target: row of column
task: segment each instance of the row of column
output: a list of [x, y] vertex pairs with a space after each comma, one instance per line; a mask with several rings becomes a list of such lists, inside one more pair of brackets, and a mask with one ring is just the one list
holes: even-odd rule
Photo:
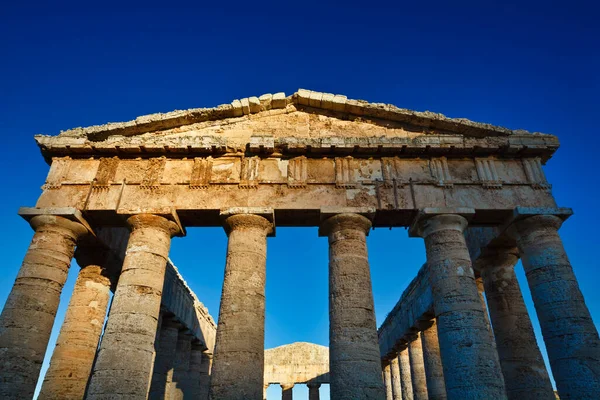
[[[411, 232], [425, 240], [436, 321], [439, 349], [447, 399], [503, 399], [507, 393], [498, 358], [478, 295], [474, 274], [463, 234], [468, 221], [458, 214], [422, 215]], [[176, 224], [160, 216], [141, 214], [127, 219], [132, 231], [108, 320], [87, 391], [87, 399], [97, 399], [112, 396], [145, 399], [149, 392], [165, 270], [171, 238], [180, 230]], [[552, 215], [538, 215], [518, 221], [513, 227], [548, 350], [551, 364], [561, 398], [596, 398], [600, 390], [600, 351], [598, 336], [557, 233], [561, 220]], [[330, 375], [332, 399], [383, 399], [386, 394], [382, 378], [366, 242], [371, 223], [369, 219], [358, 214], [340, 213], [325, 220], [319, 232], [329, 238]], [[263, 388], [266, 237], [273, 229], [273, 223], [262, 216], [245, 212], [223, 216], [229, 240], [211, 383], [211, 395], [214, 400], [227, 399], [261, 398]], [[30, 221], [36, 232], [0, 319], [0, 397], [9, 399], [29, 397], [33, 392], [56, 312], [58, 302], [77, 239], [87, 232], [82, 225], [58, 216], [37, 216]], [[416, 343], [423, 347], [423, 364], [428, 365], [429, 349], [421, 335], [408, 342], [408, 352], [414, 354], [413, 363], [420, 363]], [[415, 380], [427, 380], [427, 367], [419, 371], [414, 364]], [[94, 332], [82, 346], [93, 348], [99, 336]], [[66, 380], [59, 389], [60, 394], [68, 385]]]
[[[319, 389], [321, 385], [320, 383], [310, 382], [306, 384], [309, 390], [309, 400], [320, 400], [320, 394]], [[294, 383], [285, 383], [280, 385], [282, 392], [282, 400], [293, 400], [293, 389], [295, 385]], [[268, 384], [263, 386], [263, 399], [266, 400], [266, 391], [269, 385]]]

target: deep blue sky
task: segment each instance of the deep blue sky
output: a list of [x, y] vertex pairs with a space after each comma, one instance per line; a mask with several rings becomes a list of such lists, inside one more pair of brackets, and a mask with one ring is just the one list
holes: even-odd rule
[[[83, 2], [57, 5], [32, 2], [3, 5], [0, 11], [0, 131], [2, 138], [0, 216], [5, 224], [1, 234], [4, 271], [0, 276], [0, 305], [4, 303], [33, 232], [15, 213], [20, 206], [34, 206], [48, 169], [32, 139], [35, 133], [57, 134], [61, 129], [132, 119], [145, 114], [227, 103], [236, 98], [285, 91], [288, 95], [300, 88], [344, 94], [350, 98], [389, 103], [405, 108], [441, 112], [447, 115], [558, 135], [563, 145], [545, 169], [560, 206], [574, 207], [576, 214], [560, 230], [588, 305], [596, 321], [600, 321], [600, 263], [597, 253], [599, 176], [598, 153], [600, 146], [597, 129], [600, 58], [599, 11], [592, 2], [500, 2], [484, 1], [417, 4], [358, 2], [335, 6], [322, 2], [228, 2], [224, 6], [170, 3], [170, 9], [146, 2], [136, 5]], [[299, 340], [328, 345], [326, 240], [318, 237], [315, 229], [278, 229], [276, 238], [268, 240], [266, 347], [271, 347]], [[404, 229], [380, 230], [371, 233], [369, 246], [377, 319], [380, 324], [426, 257], [421, 239], [408, 239]], [[171, 257], [216, 319], [224, 267], [225, 235], [221, 229], [190, 229], [187, 238], [174, 239]], [[62, 316], [76, 274], [70, 274], [57, 324]], [[278, 387], [269, 390], [270, 398], [279, 398]], [[530, 294], [523, 284], [526, 299], [530, 303]], [[304, 387], [294, 392], [305, 397]]]

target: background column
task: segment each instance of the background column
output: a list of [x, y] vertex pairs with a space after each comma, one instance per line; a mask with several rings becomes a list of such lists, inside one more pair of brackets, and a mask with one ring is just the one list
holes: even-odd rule
[[421, 215], [410, 233], [422, 236], [425, 240], [435, 314], [437, 318], [439, 343], [447, 395], [447, 399], [506, 399], [504, 383], [495, 348], [490, 339], [490, 334], [480, 300], [468, 250], [463, 233], [468, 221], [463, 216], [450, 214], [430, 215]]
[[539, 215], [529, 217], [514, 223], [514, 230], [531, 293], [538, 316], [557, 388], [561, 399], [591, 399], [600, 397], [600, 343], [597, 330], [589, 312], [558, 233], [562, 220], [554, 215]]
[[294, 385], [293, 383], [289, 383], [287, 384], [280, 384], [280, 385], [282, 389], [282, 400], [293, 400], [293, 389]]
[[366, 236], [371, 226], [370, 220], [358, 214], [342, 213], [329, 218], [321, 225], [320, 234], [329, 236], [329, 275], [330, 355], [331, 397], [334, 400], [341, 399], [385, 399], [385, 390], [383, 384], [378, 340], [366, 243]]
[[389, 363], [385, 365], [384, 364], [383, 371], [384, 383], [386, 391], [386, 399], [389, 400], [393, 400], [392, 378], [391, 377], [391, 367]]
[[211, 381], [211, 399], [219, 400], [261, 399], [263, 392], [264, 366], [265, 281], [266, 277], [266, 236], [273, 231], [273, 224], [262, 216], [250, 214], [235, 214], [225, 218], [225, 228], [229, 238], [228, 242], [226, 266], [219, 314]]
[[[87, 249], [88, 252], [101, 252], [101, 254], [90, 254], [80, 257], [78, 261], [82, 267], [78, 275], [74, 288], [47, 372], [45, 376], [39, 399], [83, 399], [89, 379], [103, 327], [110, 295], [110, 280], [106, 275], [106, 271], [100, 266], [105, 263], [106, 255], [101, 249]], [[87, 266], [83, 260], [88, 260]]]
[[185, 391], [187, 387], [188, 371], [190, 366], [191, 348], [193, 337], [192, 335], [187, 333], [186, 330], [180, 330], [177, 341], [175, 356], [175, 361], [173, 371], [173, 379], [168, 383], [170, 396], [170, 399], [175, 400], [180, 400], [186, 397], [191, 397]]
[[442, 364], [439, 346], [437, 327], [435, 320], [425, 322], [421, 334], [421, 338], [422, 344], [428, 394], [429, 400], [443, 400], [447, 399]]
[[498, 353], [505, 381], [508, 398], [512, 400], [519, 400], [525, 398], [546, 399], [553, 400], [555, 396], [534, 332], [513, 266], [518, 262], [518, 254], [517, 249], [499, 249], [478, 259], [482, 269], [481, 273], [483, 281]]
[[127, 221], [132, 229], [121, 273], [111, 307], [110, 313], [88, 390], [87, 399], [104, 399], [108, 396], [136, 399], [147, 399], [153, 367], [154, 347], [166, 266], [172, 236], [180, 231], [175, 223], [157, 215], [141, 214], [130, 217]]
[[398, 358], [399, 362], [401, 379], [402, 397], [403, 400], [414, 400], [411, 374], [410, 361], [409, 352], [408, 348], [403, 348], [398, 354]]
[[391, 360], [390, 364], [391, 368], [391, 376], [393, 396], [393, 400], [402, 400], [402, 393], [401, 380], [398, 357], [396, 357]]
[[167, 397], [168, 393], [167, 387], [167, 383], [171, 381], [173, 373], [178, 333], [182, 325], [169, 316], [163, 316], [158, 337], [158, 342], [153, 371], [149, 395], [149, 399], [154, 400], [161, 400]]
[[213, 354], [205, 350], [202, 355], [201, 373], [200, 384], [200, 393], [199, 400], [208, 400], [209, 396], [211, 376], [212, 363], [213, 359]]
[[62, 290], [74, 252], [77, 239], [87, 233], [86, 228], [80, 224], [59, 216], [45, 215], [32, 217], [30, 224], [35, 231], [34, 235], [14, 284], [0, 317], [0, 399], [32, 399], [56, 314]]
[[413, 396], [415, 400], [428, 400], [427, 382], [426, 379], [422, 345], [419, 333], [417, 332], [414, 336], [410, 338], [408, 349], [409, 351], [411, 370], [411, 376], [413, 387]]
[[307, 384], [307, 385], [309, 389], [309, 400], [320, 400], [320, 396], [319, 389], [321, 385], [320, 383], [312, 383], [312, 382]]

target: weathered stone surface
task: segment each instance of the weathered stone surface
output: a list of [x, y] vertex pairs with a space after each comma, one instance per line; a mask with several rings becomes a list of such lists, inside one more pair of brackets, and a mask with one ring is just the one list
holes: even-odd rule
[[169, 384], [172, 380], [174, 371], [175, 357], [179, 332], [182, 327], [182, 325], [169, 317], [163, 317], [158, 334], [158, 340], [156, 354], [155, 356], [151, 382], [148, 399], [153, 400], [160, 400], [166, 398], [170, 395]]
[[414, 400], [413, 392], [410, 362], [409, 351], [407, 347], [399, 351], [398, 356], [401, 377], [402, 399], [405, 400]]
[[393, 400], [392, 378], [391, 377], [391, 365], [389, 364], [385, 364], [383, 368], [383, 375], [384, 383], [386, 391], [386, 400]]
[[518, 260], [518, 253], [516, 248], [502, 248], [492, 253], [488, 253], [478, 261], [482, 267], [482, 276], [499, 358], [509, 399], [554, 399], [554, 393], [541, 353], [537, 344], [534, 332], [514, 270], [514, 266]]
[[399, 365], [398, 357], [393, 357], [390, 362], [391, 368], [391, 379], [393, 396], [393, 400], [402, 400], [402, 392], [401, 379]]
[[330, 355], [331, 399], [385, 399], [385, 394], [381, 372], [381, 363], [379, 354], [369, 265], [366, 244], [366, 236], [372, 224], [367, 218], [360, 215], [347, 213], [334, 216], [327, 219], [320, 228], [320, 234], [329, 236], [329, 281]]
[[[83, 399], [104, 324], [110, 293], [111, 282], [102, 266], [91, 264], [83, 265], [78, 275], [61, 330], [38, 398], [43, 399]], [[98, 264], [102, 262], [104, 257], [98, 254]]]
[[408, 346], [411, 371], [411, 376], [413, 391], [413, 398], [416, 400], [428, 400], [428, 393], [423, 354], [423, 350], [419, 333], [410, 338]]
[[168, 391], [170, 395], [169, 399], [178, 400], [190, 397], [190, 393], [187, 391], [188, 387], [187, 383], [189, 370], [190, 366], [191, 348], [193, 336], [185, 331], [180, 331], [178, 336], [175, 355], [175, 359], [173, 371], [173, 379], [167, 383]]
[[490, 342], [489, 332], [479, 297], [469, 254], [463, 232], [468, 223], [464, 217], [454, 214], [443, 214], [436, 216], [430, 216], [418, 221], [420, 235], [424, 237], [427, 255], [427, 262], [430, 268], [430, 282], [432, 289], [434, 308], [437, 320], [440, 350], [448, 399], [463, 399], [467, 398], [480, 399], [506, 399], [506, 393], [499, 363], [496, 362], [495, 348]]
[[561, 219], [552, 215], [539, 215], [526, 218], [515, 223], [513, 232], [516, 238], [529, 286], [540, 323], [554, 378], [561, 399], [596, 399], [600, 393], [600, 342], [597, 330], [592, 320], [560, 238], [558, 230], [562, 223]]
[[447, 397], [443, 373], [443, 369], [439, 346], [437, 327], [435, 319], [427, 323], [420, 335], [421, 337], [423, 352], [423, 358], [425, 366], [426, 379], [428, 396], [429, 400], [445, 400]]
[[86, 234], [88, 230], [82, 225], [59, 216], [49, 215], [41, 215], [31, 218], [30, 223], [35, 233], [0, 317], [0, 399], [17, 399], [32, 398], [59, 303], [60, 297], [78, 238]]
[[87, 399], [103, 399], [108, 395], [133, 399], [146, 399], [149, 390], [152, 371], [152, 361], [154, 357], [154, 343], [157, 327], [166, 265], [172, 236], [179, 232], [179, 227], [174, 223], [162, 217], [148, 214], [133, 215], [128, 220], [132, 230], [128, 244], [122, 271], [113, 300], [109, 316], [89, 386]]
[[251, 214], [233, 214], [225, 219], [225, 229], [229, 237], [224, 280], [219, 315], [211, 382], [210, 396], [214, 400], [259, 399], [263, 392], [264, 366], [265, 271], [266, 265], [266, 236], [273, 231], [273, 224], [263, 217]]
[[265, 368], [264, 383], [269, 384], [292, 383], [330, 383], [329, 368], [329, 348], [311, 343], [298, 342], [266, 350], [264, 362]]

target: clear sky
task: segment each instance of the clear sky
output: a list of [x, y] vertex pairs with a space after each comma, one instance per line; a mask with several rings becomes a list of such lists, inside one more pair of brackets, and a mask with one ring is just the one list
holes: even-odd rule
[[[2, 138], [0, 215], [4, 229], [0, 231], [3, 265], [0, 277], [0, 305], [4, 304], [32, 235], [30, 227], [15, 214], [20, 206], [34, 206], [48, 170], [32, 138], [37, 133], [56, 134], [62, 129], [132, 119], [139, 115], [227, 103], [234, 99], [281, 91], [291, 94], [299, 88], [343, 94], [350, 98], [394, 104], [404, 108], [437, 111], [449, 116], [559, 135], [562, 145], [545, 170], [560, 206], [574, 207], [575, 214], [560, 231], [594, 320], [600, 322], [600, 259], [597, 254], [599, 218], [598, 130], [600, 51], [599, 10], [592, 0], [564, 2], [493, 1], [413, 2], [345, 2], [335, 6], [326, 2], [221, 2], [168, 3], [169, 8], [148, 2], [138, 4], [118, 3], [9, 2], [0, 8], [0, 131]], [[314, 229], [277, 229], [277, 237], [268, 239], [266, 348], [303, 340], [328, 345], [327, 276], [327, 243]], [[377, 229], [368, 238], [377, 321], [381, 323], [426, 258], [422, 239], [408, 239], [405, 229]], [[226, 238], [222, 229], [189, 229], [188, 237], [174, 239], [170, 256], [216, 320], [223, 274]], [[64, 292], [54, 333], [60, 325], [78, 267], [73, 267]], [[516, 267], [538, 335], [539, 328], [520, 266]], [[278, 399], [280, 388], [270, 388], [269, 399]], [[306, 388], [296, 388], [297, 398], [307, 398]]]

